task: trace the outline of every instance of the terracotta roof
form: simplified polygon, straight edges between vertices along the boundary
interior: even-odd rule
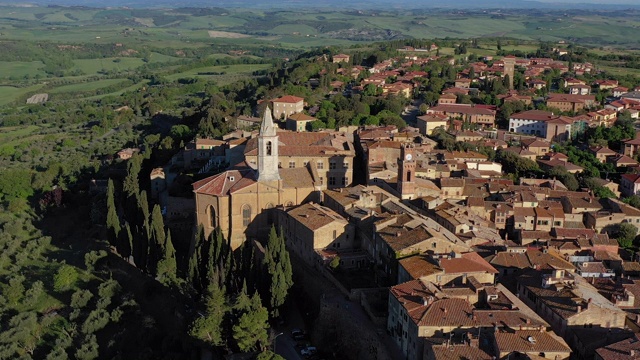
[[[314,186],[315,181],[313,175],[308,167],[302,167],[298,168],[283,168],[279,169],[280,176],[283,181],[283,188],[310,188]]]
[[[640,358],[640,339],[637,334],[632,337],[628,339],[609,345],[603,347],[596,350],[596,352],[601,360],[629,360],[636,359],[636,360]]]
[[[495,358],[495,357],[476,347],[463,344],[461,345],[454,345],[450,346],[444,345],[436,345],[432,346],[433,355],[435,360],[465,360],[469,359],[480,360],[490,360]]]
[[[473,310],[471,304],[467,301],[463,299],[453,298],[445,299],[435,300],[426,310],[419,319],[414,318],[417,322],[417,326],[424,326],[445,327],[452,326],[456,327],[461,326],[470,326],[474,325],[474,321],[471,316]]]
[[[308,203],[299,206],[287,212],[289,216],[293,218],[301,224],[311,230],[314,231],[332,223],[337,222],[345,226],[349,223],[346,220],[334,211],[318,204],[312,203]]]
[[[530,111],[525,111],[513,114],[510,117],[510,119],[520,119],[527,120],[542,121],[546,121],[554,117],[553,113],[551,112],[539,110],[528,110]]]
[[[640,183],[640,174],[624,174],[620,177],[632,183]]]
[[[526,268],[530,268],[531,264],[526,254],[518,252],[501,252],[496,254],[491,261],[491,265],[509,268],[511,267],[521,269]]]
[[[442,270],[429,256],[423,255],[415,255],[404,258],[399,261],[400,266],[405,269],[410,276],[414,279],[419,279],[419,278],[437,273],[442,272]]]
[[[595,101],[595,96],[593,95],[566,94],[550,93],[547,101],[554,102],[565,102],[580,103],[584,103],[587,101]]]
[[[499,351],[509,353],[513,352],[528,353],[555,352],[566,352],[570,354],[571,350],[567,345],[565,341],[551,333],[532,330],[518,330],[514,332],[498,332],[494,334],[497,347]]]
[[[535,267],[540,270],[549,269],[563,269],[572,270],[576,268],[569,262],[563,259],[554,251],[550,250],[546,252],[538,249],[529,249],[525,253],[530,263]]]
[[[288,95],[284,95],[286,96],[272,100],[272,102],[287,103],[297,103],[305,100],[302,98],[294,96]]]
[[[456,273],[460,273],[483,272],[496,274],[498,271],[479,255],[475,252],[470,252],[461,255],[461,257],[440,260],[440,266],[444,269],[446,274]]]
[[[441,104],[433,107],[428,110],[430,112],[435,112],[458,113],[466,114],[489,115],[495,115],[495,111],[490,110],[482,107],[474,106],[466,104]]]
[[[250,185],[256,182],[256,174],[254,170],[250,169],[244,169],[240,170],[230,170],[198,181],[193,184],[193,191],[200,194],[205,194],[217,196],[224,196]]]
[[[313,117],[303,113],[295,113],[297,114],[290,115],[287,119],[287,120],[298,121],[312,121],[317,119]]]

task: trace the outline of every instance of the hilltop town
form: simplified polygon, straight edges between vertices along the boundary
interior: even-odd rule
[[[325,277],[332,288],[350,301],[337,302],[338,311],[327,309],[331,301],[322,299],[311,342],[329,353],[332,341],[337,348],[360,354],[373,343],[372,358],[439,359],[633,359],[640,355],[640,265],[634,251],[640,222],[640,164],[638,160],[640,143],[635,124],[640,113],[640,86],[604,77],[592,64],[561,61],[563,49],[554,49],[554,57],[489,56],[470,61],[437,56],[438,45],[425,49],[401,48],[399,54],[366,67],[352,64],[349,54],[327,54],[308,60],[317,68],[306,85],[317,89],[323,81],[329,91],[320,103],[311,103],[297,93],[264,100],[254,115],[234,118],[235,130],[217,139],[196,137],[167,163],[151,172],[152,197],[163,207],[168,226],[188,229],[195,223],[207,237],[217,231],[235,250],[251,244],[259,252],[271,227],[284,237],[293,266],[294,279],[313,282],[308,277]],[[358,112],[357,100],[368,96],[403,103],[402,119],[378,117]],[[176,179],[185,171],[214,174],[192,183],[192,200],[175,195]],[[349,325],[339,321],[328,329],[323,318],[350,317],[349,303],[367,316]],[[334,123],[344,110],[352,116],[346,122]],[[339,338],[347,331],[358,331],[362,336]]]

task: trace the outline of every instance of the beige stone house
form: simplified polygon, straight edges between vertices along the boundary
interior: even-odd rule
[[[279,215],[278,224],[283,231],[286,239],[288,249],[293,252],[310,265],[319,264],[321,260],[316,251],[328,249],[334,250],[338,253],[342,250],[349,250],[354,248],[355,234],[355,227],[344,218],[334,211],[316,203],[310,202],[291,209],[286,209]]]
[[[302,132],[307,131],[307,125],[312,122],[316,120],[316,118],[310,116],[303,113],[297,113],[287,117],[286,122],[286,129],[291,131]]]
[[[273,108],[273,117],[277,119],[284,119],[289,116],[293,114],[302,112],[304,108],[304,99],[296,96],[287,95],[276,99],[272,100]]]

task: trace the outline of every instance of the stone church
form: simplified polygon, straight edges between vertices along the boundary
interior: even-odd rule
[[[268,107],[263,116],[257,142],[257,168],[255,169],[245,162],[222,173],[204,179],[194,183],[193,187],[195,195],[197,224],[203,226],[207,236],[218,226],[224,235],[230,239],[232,248],[237,248],[247,239],[258,238],[266,235],[275,219],[271,210],[277,206],[293,206],[311,201],[318,202],[323,188],[323,182],[316,169],[314,163],[310,162],[301,167],[287,168],[280,168],[279,152],[280,144],[277,126],[273,122],[271,111]]]

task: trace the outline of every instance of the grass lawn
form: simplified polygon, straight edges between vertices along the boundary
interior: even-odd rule
[[[97,81],[80,83],[76,84],[66,85],[54,88],[48,91],[48,93],[53,94],[57,94],[67,92],[74,92],[91,91],[99,89],[105,87],[117,84],[127,79],[106,79]]]
[[[0,86],[0,106],[6,105],[14,101],[21,96],[30,92],[35,91],[39,89],[44,86],[41,84],[31,86],[22,88],[20,88],[9,86]]]
[[[123,57],[121,58],[111,58],[89,59],[82,59],[74,60],[75,66],[86,74],[95,74],[103,70],[111,71],[113,70],[120,71],[136,69],[144,64],[143,60],[140,58]]]
[[[38,70],[45,65],[40,61],[23,62],[17,61],[0,61],[0,78],[9,78],[20,79],[27,75],[32,76],[39,75],[46,78],[47,74],[44,71]]]
[[[254,71],[268,69],[273,65],[267,64],[241,64],[239,65],[231,65],[213,66],[194,69],[179,73],[168,75],[166,78],[171,81],[183,78],[203,77],[222,82],[225,82],[224,77],[236,77],[233,75],[240,75],[245,76],[250,75]],[[225,73],[222,75],[210,75],[206,73]]]
[[[149,80],[143,80],[142,82],[135,84],[132,85],[128,87],[115,92],[104,94],[88,97],[84,99],[86,100],[96,100],[109,96],[118,96],[125,92],[132,91],[136,90],[148,84]]]
[[[0,143],[4,143],[19,137],[22,137],[30,135],[33,132],[41,128],[40,126],[32,125],[26,126],[20,126],[4,127],[0,127]]]

